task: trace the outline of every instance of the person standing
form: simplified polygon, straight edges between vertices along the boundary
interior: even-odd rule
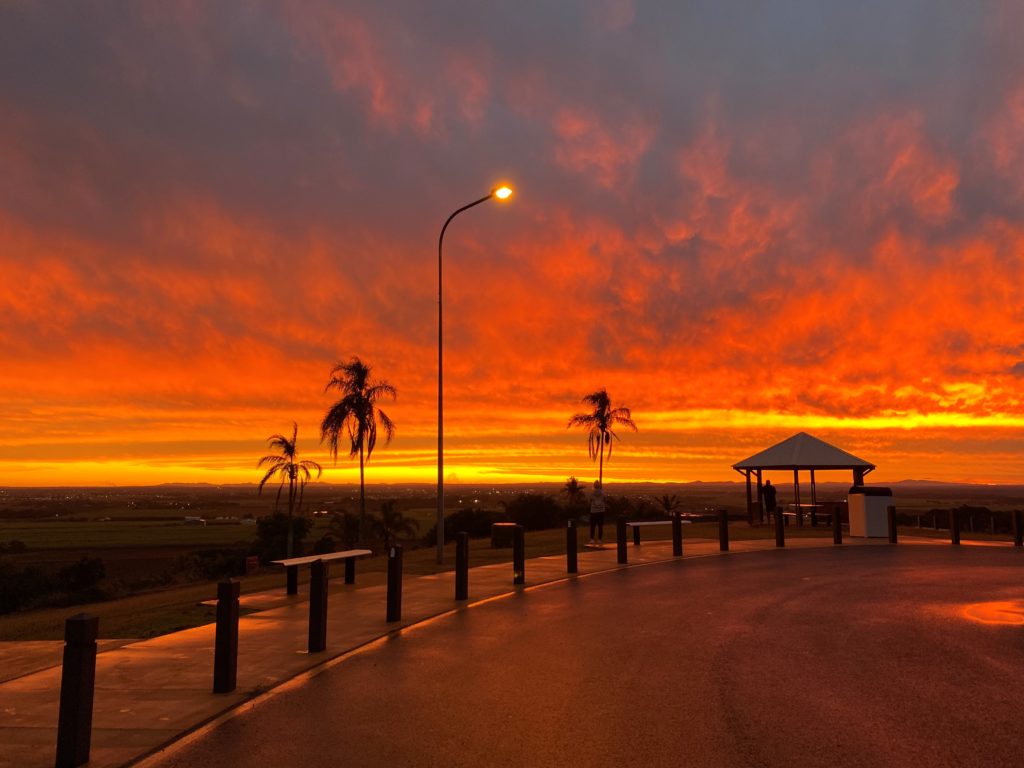
[[[771,483],[769,479],[762,489],[762,493],[767,511],[768,511],[770,516],[775,514],[777,509],[777,494],[776,489]]]
[[[601,546],[603,537],[603,527],[605,511],[605,501],[603,497],[603,489],[600,481],[595,481],[593,491],[590,502],[590,539],[587,546]],[[596,530],[597,536],[595,541],[595,532]]]

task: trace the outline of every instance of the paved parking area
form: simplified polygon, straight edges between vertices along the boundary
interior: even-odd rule
[[[175,768],[211,765],[481,766],[1019,766],[1024,742],[1024,641],[1019,612],[977,611],[980,606],[1022,605],[1024,553],[1012,549],[902,544],[898,546],[774,551],[679,561],[617,571],[513,594],[388,638],[187,739],[145,765]]]

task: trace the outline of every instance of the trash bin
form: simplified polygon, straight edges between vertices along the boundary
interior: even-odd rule
[[[848,490],[848,507],[850,535],[858,537],[888,537],[888,527],[887,508],[892,505],[892,492],[890,488],[882,487],[854,486]]]

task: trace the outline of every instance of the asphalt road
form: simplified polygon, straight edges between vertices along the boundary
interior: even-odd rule
[[[992,601],[1024,601],[1024,552],[1003,548],[898,545],[738,554],[628,569],[524,592],[463,611],[392,638],[186,742],[160,764],[166,766],[760,766],[1024,766],[1024,624],[982,623],[964,616],[965,606]],[[1011,604],[1007,620],[1024,620]]]

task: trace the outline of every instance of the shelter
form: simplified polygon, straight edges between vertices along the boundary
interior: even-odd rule
[[[762,472],[768,470],[792,470],[794,481],[794,497],[798,512],[801,508],[800,493],[800,470],[810,471],[811,508],[817,505],[815,472],[823,470],[851,470],[853,474],[853,486],[864,485],[864,476],[877,467],[870,463],[804,432],[801,432],[732,466],[734,470],[745,475],[749,520],[753,522],[755,509],[761,522],[765,519],[762,491]],[[752,475],[756,477],[757,487],[756,503],[753,498]]]

